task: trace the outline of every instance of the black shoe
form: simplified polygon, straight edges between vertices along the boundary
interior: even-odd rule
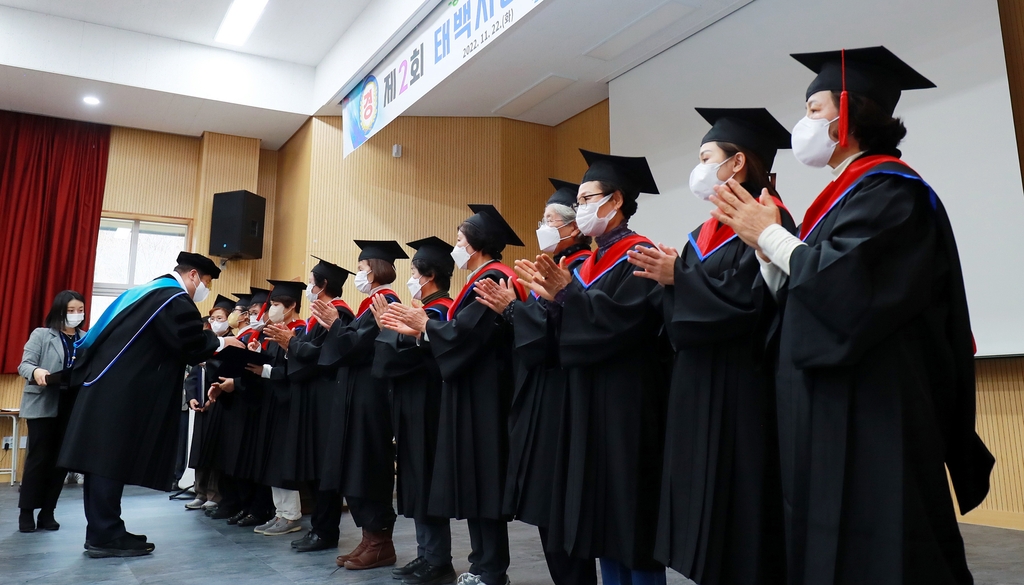
[[[36,525],[32,509],[21,509],[19,517],[19,531],[23,533],[30,533],[36,531]]]
[[[311,552],[332,549],[336,549],[338,545],[338,540],[330,541],[322,538],[314,532],[310,531],[306,538],[302,539],[299,544],[294,546],[296,552]]]
[[[417,558],[404,566],[393,569],[391,572],[392,578],[400,580],[415,573],[419,569],[428,564],[424,557],[417,557]]]
[[[209,515],[212,519],[219,520],[228,519],[236,515],[239,511],[235,509],[231,509],[223,507],[219,507]]]
[[[54,519],[53,510],[44,511],[42,509],[39,513],[37,520],[37,528],[43,530],[54,531],[59,530],[60,524]]]
[[[313,536],[314,532],[310,530],[301,538],[291,541],[291,547],[295,548],[303,544],[308,543]]]
[[[259,526],[269,521],[270,517],[257,516],[251,513],[250,513],[239,520],[236,524],[239,527],[250,527]]]
[[[242,510],[231,516],[227,521],[227,525],[235,525],[244,518],[249,515],[248,511]]]
[[[147,542],[147,538],[146,535],[138,535],[126,532],[126,535],[140,542]],[[83,549],[88,550],[90,546],[90,542],[87,538],[84,543]]]
[[[450,563],[440,566],[434,566],[426,564],[411,575],[404,578],[403,583],[407,585],[438,585],[454,583],[456,580],[456,575],[453,565]]]
[[[91,558],[126,557],[131,557],[147,555],[151,553],[155,548],[154,544],[149,542],[141,541],[129,534],[126,534],[110,542],[97,546],[90,545],[86,550],[86,554]]]

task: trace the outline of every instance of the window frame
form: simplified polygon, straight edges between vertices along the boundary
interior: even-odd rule
[[[129,245],[128,284],[112,283],[93,281],[92,296],[116,297],[128,290],[140,284],[134,282],[138,250],[137,249],[142,223],[172,225],[184,227],[185,250],[190,252],[192,243],[190,238],[192,229],[191,220],[182,218],[101,212],[101,222],[105,220],[132,221],[132,231]],[[98,250],[94,250],[94,254],[98,254]]]

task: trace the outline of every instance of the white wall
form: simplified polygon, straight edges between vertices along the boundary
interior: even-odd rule
[[[641,197],[640,209],[630,226],[655,240],[682,247],[688,233],[707,218],[710,207],[688,192],[688,174],[696,163],[699,144],[708,127],[692,107],[766,107],[790,129],[803,115],[804,94],[813,74],[789,57],[789,53],[885,45],[939,86],[935,89],[905,93],[897,109],[910,131],[902,146],[905,160],[931,184],[947,207],[958,241],[979,355],[1024,355],[1024,201],[996,0],[847,0],[841,1],[757,0],[745,8],[610,83],[611,146],[615,154],[648,156],[662,195]],[[780,193],[798,221],[812,200],[831,178],[830,170],[812,169],[798,163],[789,151],[781,151],[775,163]]]

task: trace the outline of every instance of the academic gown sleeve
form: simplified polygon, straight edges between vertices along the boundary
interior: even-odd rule
[[[576,280],[568,286],[561,311],[560,350],[561,364],[565,367],[575,367],[601,363],[633,350],[640,344],[650,344],[652,340],[650,320],[652,310],[661,311],[663,287],[654,281],[632,276],[633,266],[627,262],[622,262],[603,277],[601,281],[596,282],[587,290]]]
[[[666,287],[663,301],[664,317],[669,338],[677,349],[724,341],[749,333],[759,320],[764,301],[763,296],[765,290],[757,278],[761,268],[753,249],[743,244],[739,261],[716,274],[708,268],[718,259],[713,256],[701,262],[692,249],[686,251],[676,260],[674,270],[674,284]],[[788,211],[780,209],[782,224],[790,233],[795,233],[797,227]],[[717,254],[726,253],[724,249]]]
[[[415,338],[404,335],[392,330],[385,329],[381,331],[376,340],[372,376],[379,378],[388,378],[399,377],[415,371],[424,366],[430,357],[431,352],[429,342],[425,341],[418,342]],[[441,321],[441,317],[434,311],[427,311],[428,319],[435,321]]]
[[[443,379],[450,380],[456,377],[464,370],[475,363],[477,358],[485,351],[494,335],[500,332],[501,317],[482,304],[476,301],[477,296],[475,290],[467,294],[463,303],[464,307],[450,320],[445,322],[429,320],[426,326],[429,345],[440,369]],[[480,277],[500,281],[499,276],[507,278],[499,273],[485,273]]]
[[[168,305],[152,322],[171,351],[177,351],[188,365],[197,365],[212,356],[218,350],[220,343],[219,338],[211,331],[203,330],[203,319],[195,305],[191,300],[182,295],[172,299]]]
[[[318,364],[323,367],[334,368],[343,366],[360,364],[372,358],[375,342],[380,330],[370,310],[366,310],[362,315],[348,324],[343,324],[341,319],[334,322],[322,344]],[[397,302],[397,298],[386,295],[388,302]]]
[[[522,366],[528,369],[537,367],[544,363],[549,357],[551,352],[557,349],[557,339],[555,330],[555,319],[549,319],[548,311],[544,300],[531,296],[525,301],[514,300],[513,318],[514,348]]]
[[[930,299],[935,271],[936,230],[927,188],[919,181],[892,175],[876,175],[864,179],[856,190],[848,195],[843,208],[832,212],[839,214],[826,239],[813,245],[798,246],[792,254],[785,312],[797,340],[793,352],[795,366],[800,369],[857,364],[868,349],[915,317]]]

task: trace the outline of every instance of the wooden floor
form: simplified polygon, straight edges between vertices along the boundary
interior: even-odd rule
[[[160,584],[177,585],[226,584],[249,585],[304,583],[348,583],[396,585],[387,568],[362,572],[335,570],[335,552],[295,553],[288,543],[302,533],[280,537],[266,537],[207,518],[201,512],[184,510],[184,501],[170,501],[165,493],[132,487],[126,488],[122,512],[129,531],[146,534],[157,547],[151,556],[129,559],[89,559],[83,554],[84,526],[80,485],[65,486],[56,515],[63,528],[56,532],[17,533],[17,487],[0,486],[0,585],[28,583],[51,585],[92,583],[115,584]],[[976,585],[1024,585],[1024,532],[967,525],[961,525]],[[550,582],[535,528],[514,521],[509,528],[512,562],[508,575],[514,585],[540,585]],[[401,517],[394,531],[400,564],[411,561],[416,550],[413,523]],[[452,529],[456,571],[468,568],[469,538],[464,522],[454,522]],[[348,550],[359,542],[359,533],[347,515],[343,518],[340,548]],[[670,570],[667,583],[678,585],[691,583]]]

